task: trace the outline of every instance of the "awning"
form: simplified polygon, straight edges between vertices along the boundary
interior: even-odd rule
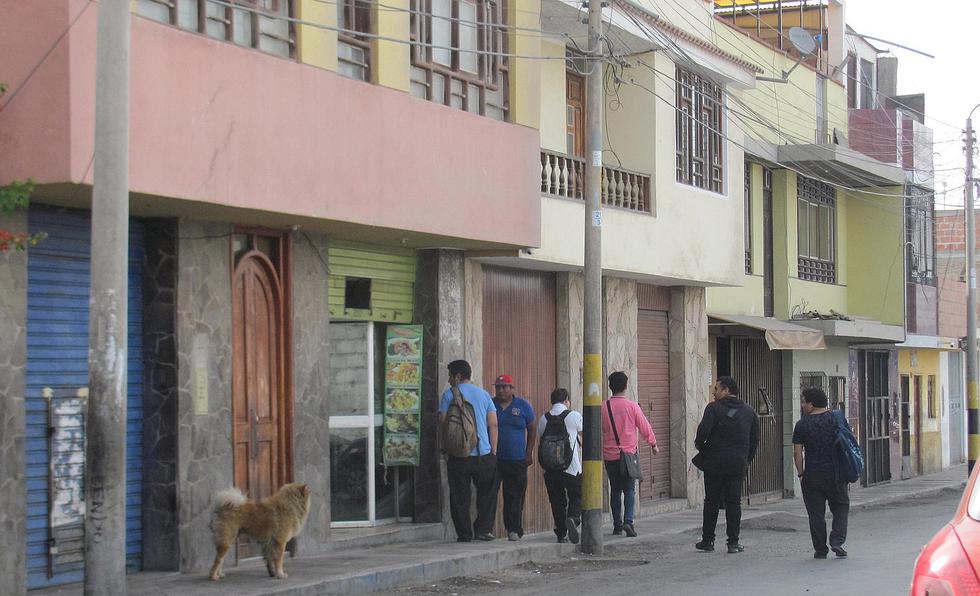
[[[738,315],[724,315],[710,314],[708,318],[744,326],[764,332],[766,341],[770,349],[777,350],[813,350],[826,349],[823,332],[769,317],[765,317]]]

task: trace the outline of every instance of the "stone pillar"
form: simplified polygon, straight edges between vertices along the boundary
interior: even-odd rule
[[[617,371],[625,372],[629,378],[627,397],[633,401],[638,399],[637,385],[638,337],[637,333],[638,319],[637,284],[634,280],[606,277],[603,281],[604,304],[603,308],[605,356],[604,358],[605,374]]]
[[[328,272],[326,267],[328,243],[326,236],[310,233],[293,236],[291,257],[292,275],[292,331],[293,481],[307,483],[312,490],[311,507],[305,528],[298,539],[301,552],[321,550],[329,538],[330,528],[330,452],[329,429],[330,399],[327,388],[329,361],[329,310],[327,286]]]
[[[144,413],[143,436],[143,570],[170,571],[178,569],[179,553],[177,503],[178,425],[177,348],[176,344],[177,222],[173,218],[146,221],[143,287],[144,299],[143,336],[146,379],[143,403]]]
[[[180,220],[178,224],[177,347],[179,363],[177,374],[178,390],[178,496],[180,571],[188,573],[201,573],[208,569],[214,555],[214,548],[209,527],[212,496],[217,492],[234,486],[232,443],[231,380],[232,353],[231,340],[231,281],[229,240],[230,224]]]
[[[700,472],[689,462],[695,452],[694,443],[697,427],[709,399],[708,331],[704,287],[673,287],[671,291],[671,304],[669,314],[669,361],[670,383],[671,439],[670,477],[672,481],[671,494],[677,497],[686,497],[691,508],[703,502],[703,484]]]
[[[465,286],[464,290],[465,304],[464,335],[465,339],[464,358],[471,364],[474,380],[482,386],[483,372],[483,305],[484,273],[483,266],[480,262],[472,260],[466,260],[464,265],[465,269]]]
[[[579,273],[562,272],[557,274],[557,381],[559,386],[564,387],[569,391],[572,407],[580,412],[583,405],[583,359],[584,309],[584,276]]]
[[[26,550],[25,416],[26,332],[27,302],[27,253],[18,251],[0,253],[0,349],[0,504],[0,527],[6,546],[0,550],[0,582],[4,587],[4,593],[21,596],[26,590]],[[5,216],[3,226],[12,232],[27,231],[27,214],[19,211]]]
[[[415,522],[443,522],[447,539],[454,536],[448,512],[448,487],[446,480],[444,459],[438,449],[438,400],[448,381],[447,365],[450,361],[463,357],[466,345],[464,315],[466,311],[464,291],[464,257],[461,251],[438,249],[418,250],[415,290],[415,320],[424,328],[424,338],[420,466],[416,468],[415,487]]]

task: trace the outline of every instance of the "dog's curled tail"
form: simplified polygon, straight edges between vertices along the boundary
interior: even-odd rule
[[[214,511],[218,510],[241,505],[247,502],[247,499],[243,493],[237,488],[230,488],[217,493],[214,498]]]

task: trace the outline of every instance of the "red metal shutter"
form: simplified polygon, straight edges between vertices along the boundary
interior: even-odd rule
[[[494,379],[500,374],[510,374],[514,377],[515,393],[527,399],[534,408],[536,418],[550,409],[550,394],[557,383],[556,315],[556,283],[554,273],[484,267],[483,338],[483,385],[492,395]],[[553,529],[553,520],[540,466],[536,464],[528,469],[528,486],[524,510],[524,530],[528,533]],[[501,535],[503,528],[498,518],[497,536]]]
[[[640,453],[645,478],[640,484],[640,501],[648,501],[670,497],[670,430],[669,385],[668,320],[667,311],[640,309],[638,313],[638,376],[637,383],[638,401],[644,413],[650,421],[656,435],[660,453],[656,455],[640,439]]]

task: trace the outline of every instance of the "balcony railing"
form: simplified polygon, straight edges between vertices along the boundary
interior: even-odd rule
[[[601,201],[604,206],[615,207],[646,213],[651,213],[650,194],[650,176],[624,169],[603,166],[602,171]],[[548,151],[541,151],[541,192],[548,196],[581,200],[584,196],[584,183],[585,160]]]

